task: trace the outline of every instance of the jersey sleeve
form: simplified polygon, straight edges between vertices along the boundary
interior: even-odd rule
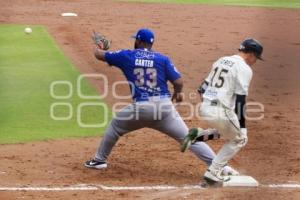
[[[111,66],[115,66],[121,68],[123,67],[123,63],[127,62],[125,61],[126,57],[126,50],[121,50],[119,51],[109,51],[105,53],[105,61]]]
[[[234,93],[238,95],[246,95],[247,97],[250,84],[252,77],[252,70],[249,68],[244,67],[246,66],[238,66],[236,72],[236,85]]]
[[[176,68],[172,62],[168,57],[166,60],[166,74],[167,80],[171,81],[171,82],[181,77],[181,74],[180,73]]]

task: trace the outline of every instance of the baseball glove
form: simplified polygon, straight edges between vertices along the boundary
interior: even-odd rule
[[[104,36],[99,33],[98,33],[94,31],[93,30],[92,39],[94,41],[95,45],[97,45],[100,49],[104,50],[108,50],[110,48],[111,42],[112,41],[110,41]]]

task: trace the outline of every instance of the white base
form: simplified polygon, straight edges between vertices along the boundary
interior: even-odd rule
[[[259,185],[258,181],[256,181],[253,177],[249,176],[229,176],[230,178],[230,180],[226,182],[223,183],[223,187],[258,187]]]
[[[66,17],[76,17],[79,16],[75,13],[62,13],[61,16]]]

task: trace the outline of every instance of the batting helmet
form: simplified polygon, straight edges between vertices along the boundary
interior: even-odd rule
[[[237,50],[247,53],[254,53],[254,54],[258,59],[263,60],[261,56],[262,56],[263,51],[263,47],[260,42],[254,39],[250,38],[249,38],[247,39],[246,39],[240,44],[240,48]]]

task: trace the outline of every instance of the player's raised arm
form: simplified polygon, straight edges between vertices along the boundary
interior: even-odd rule
[[[95,48],[94,52],[94,56],[99,60],[103,61],[107,61],[105,59],[105,55],[106,51],[102,50],[97,47],[98,48]]]
[[[104,36],[100,34],[93,31],[92,38],[93,41],[96,46],[95,50],[94,51],[94,55],[97,59],[102,61],[106,61],[105,57],[106,49],[107,51],[110,47],[110,43],[112,43]]]

